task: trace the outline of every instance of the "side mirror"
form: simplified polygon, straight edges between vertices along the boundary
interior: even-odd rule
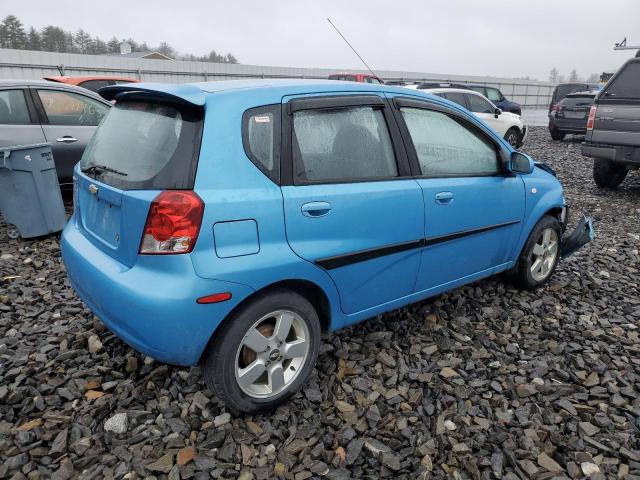
[[[502,110],[500,108],[496,107],[494,110],[494,114],[495,118],[498,118],[500,114],[501,116]]]
[[[514,173],[525,174],[529,174],[533,172],[534,166],[534,161],[527,155],[520,152],[513,152],[510,157],[507,168],[510,172]]]

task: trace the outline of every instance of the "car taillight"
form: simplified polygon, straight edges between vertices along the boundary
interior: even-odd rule
[[[587,125],[587,130],[593,130],[594,125],[597,106],[591,106],[588,118]]]
[[[197,239],[202,219],[204,208],[202,201],[193,191],[163,191],[153,201],[150,207],[143,234],[139,254],[179,254],[191,252]]]
[[[555,112],[555,113],[559,112],[561,107],[560,106],[559,104],[553,104],[551,107],[551,112]]]

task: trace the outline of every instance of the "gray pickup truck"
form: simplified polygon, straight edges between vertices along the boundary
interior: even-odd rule
[[[589,114],[585,141],[581,147],[582,155],[594,158],[593,176],[597,186],[614,188],[620,185],[629,171],[640,168],[640,52],[636,57],[629,60],[619,69],[596,98]]]

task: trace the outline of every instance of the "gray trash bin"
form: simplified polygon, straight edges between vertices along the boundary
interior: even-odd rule
[[[9,236],[15,236],[12,224],[22,238],[27,238],[41,236],[61,231],[65,223],[65,212],[50,144],[31,145],[0,148],[0,211],[9,229]]]

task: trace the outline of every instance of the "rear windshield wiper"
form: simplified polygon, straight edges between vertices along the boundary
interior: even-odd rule
[[[82,173],[89,174],[93,174],[98,175],[107,172],[113,173],[122,176],[127,176],[128,174],[124,172],[118,170],[104,165],[91,165],[83,169],[81,169]]]

